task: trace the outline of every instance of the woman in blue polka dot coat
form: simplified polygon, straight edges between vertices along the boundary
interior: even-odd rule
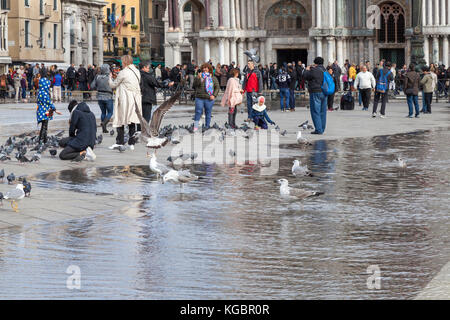
[[[51,100],[50,87],[50,81],[46,77],[42,77],[39,82],[39,88],[37,100],[37,120],[38,124],[41,123],[41,128],[39,138],[39,143],[44,142],[42,143],[47,143],[47,138],[48,122],[53,119],[53,114],[56,113],[61,115],[61,113],[56,111],[56,107],[54,105]]]

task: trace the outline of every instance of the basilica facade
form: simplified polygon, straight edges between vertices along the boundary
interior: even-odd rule
[[[168,66],[185,63],[193,59],[199,63],[210,60],[215,64],[235,62],[242,66],[246,63],[244,51],[250,48],[257,48],[263,64],[299,60],[309,64],[317,56],[322,56],[328,63],[337,60],[342,65],[347,58],[351,62],[358,63],[368,60],[374,62],[384,58],[400,65],[409,64],[411,57],[411,38],[413,34],[413,9],[423,28],[425,61],[449,65],[450,8],[450,0],[424,0],[419,8],[413,8],[413,1],[408,0],[387,1],[383,0],[210,0],[167,0],[165,23],[165,59]]]

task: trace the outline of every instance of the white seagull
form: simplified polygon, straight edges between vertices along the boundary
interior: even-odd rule
[[[168,173],[172,169],[165,165],[157,162],[156,154],[152,154],[148,156],[150,157],[149,167],[152,172],[157,174],[157,178],[159,179],[162,176]]]
[[[176,184],[180,184],[181,189],[185,183],[189,183],[189,182],[198,180],[198,176],[197,176],[193,174],[188,170],[178,170],[180,171],[174,170],[170,170],[168,173],[163,176],[163,182],[170,182]]]
[[[281,179],[277,182],[281,185],[280,188],[280,194],[283,196],[290,196],[295,197],[301,200],[308,199],[306,198],[316,197],[324,194],[323,192],[319,192],[309,191],[306,190],[293,188],[289,187],[289,181],[285,179]]]
[[[295,177],[304,176],[314,177],[313,176],[313,175],[306,165],[305,166],[301,166],[301,164],[299,160],[296,160],[293,162],[292,173]]]
[[[399,156],[396,160],[398,167],[404,169],[407,167],[407,163],[406,160],[405,160],[400,157]]]
[[[312,144],[306,139],[306,138],[302,136],[302,132],[300,130],[297,134],[297,143],[303,145],[307,146]]]
[[[18,184],[15,189],[12,190],[8,192],[3,196],[3,200],[9,201],[11,204],[12,209],[16,212],[18,212],[18,206],[17,202],[21,200],[25,197],[24,186],[23,184]]]

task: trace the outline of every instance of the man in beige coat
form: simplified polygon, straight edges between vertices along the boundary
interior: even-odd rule
[[[119,148],[124,145],[124,130],[126,124],[129,130],[129,138],[128,142],[130,150],[134,150],[135,140],[133,137],[136,131],[136,125],[140,123],[135,108],[138,107],[141,113],[141,98],[140,82],[141,76],[139,71],[133,64],[133,60],[131,56],[127,55],[121,58],[123,68],[118,74],[116,79],[112,79],[112,74],[110,75],[109,84],[111,88],[116,90],[115,94],[114,113],[113,127],[117,129],[116,143],[110,147],[111,150]]]

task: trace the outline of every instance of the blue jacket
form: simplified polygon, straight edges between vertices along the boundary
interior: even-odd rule
[[[252,109],[252,118],[255,120],[260,120],[258,119],[265,120],[271,124],[275,123],[269,118],[267,111],[265,110],[261,112],[258,111],[254,109]]]
[[[95,115],[90,111],[90,109],[86,103],[82,102],[83,103],[78,104],[76,108],[73,112],[71,116],[70,122],[69,135],[71,138],[68,145],[77,151],[82,151],[90,147],[93,149],[95,144],[97,127]]]
[[[54,86],[58,86],[58,87],[62,85],[62,78],[61,74],[57,73],[54,77],[54,80],[53,84]]]
[[[45,120],[52,120],[53,111],[57,110],[56,109],[51,100],[50,91],[50,81],[45,77],[40,79],[39,84],[39,88],[37,102],[38,107],[37,108],[37,122],[39,123]]]

